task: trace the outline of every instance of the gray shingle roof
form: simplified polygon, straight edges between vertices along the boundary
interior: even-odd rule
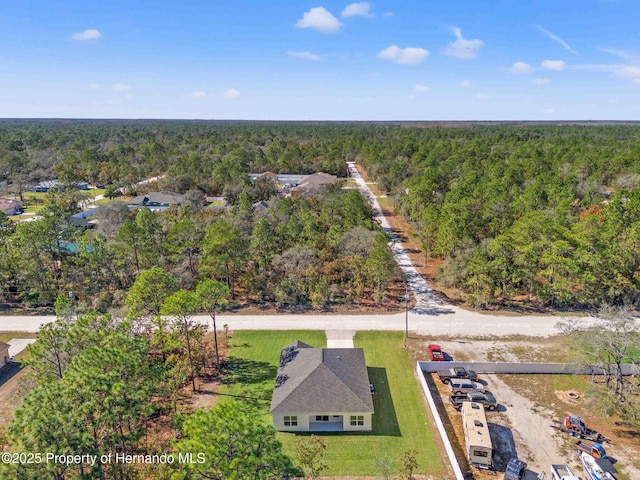
[[[359,348],[327,348],[323,349],[313,348],[297,340],[282,349],[271,405],[270,413],[299,413],[346,412],[374,412],[363,349]]]

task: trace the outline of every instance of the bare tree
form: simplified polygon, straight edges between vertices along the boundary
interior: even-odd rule
[[[637,348],[640,343],[640,327],[637,320],[629,306],[620,307],[605,305],[598,310],[597,314],[588,321],[581,319],[566,319],[556,325],[560,330],[573,336],[578,347],[585,357],[585,363],[590,367],[602,369],[605,373],[605,380],[607,389],[612,390],[618,402],[623,403],[626,399],[625,394],[627,381],[622,373],[622,363],[639,363],[640,355]]]

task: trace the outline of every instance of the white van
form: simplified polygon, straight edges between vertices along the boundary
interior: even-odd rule
[[[485,392],[484,386],[480,383],[464,379],[451,379],[449,383],[449,387],[452,392],[457,395],[476,392]]]

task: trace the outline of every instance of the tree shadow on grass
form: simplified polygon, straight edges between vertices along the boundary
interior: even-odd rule
[[[275,380],[277,371],[276,367],[266,362],[256,361],[234,356],[229,356],[226,361],[225,366],[225,373],[223,383],[229,385],[253,385]]]
[[[268,408],[273,390],[273,383],[276,377],[277,368],[269,363],[251,360],[239,357],[229,356],[225,362],[224,371],[223,385],[227,385],[233,392],[219,395],[231,396],[251,404],[259,409]]]

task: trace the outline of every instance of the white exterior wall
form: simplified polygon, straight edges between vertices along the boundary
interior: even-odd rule
[[[10,357],[9,356],[9,352],[8,348],[6,349],[0,350],[0,368],[4,367]]]
[[[309,431],[309,413],[292,413],[290,414],[272,414],[273,424],[277,431]],[[284,426],[284,419],[285,415],[289,416],[293,415],[298,417],[298,426]]]
[[[342,413],[339,415],[343,415],[343,431],[372,431],[372,413]],[[364,425],[360,426],[352,426],[350,423],[350,419],[351,415],[358,415],[364,417]]]
[[[372,413],[330,412],[306,413],[272,414],[273,424],[276,430],[281,431],[288,431],[292,432],[301,431],[310,431],[310,419],[318,415],[327,415],[330,417],[338,415],[342,417],[342,427],[344,431],[372,431]],[[350,423],[350,418],[352,415],[363,416],[364,425],[360,426],[352,426]],[[297,416],[297,426],[284,426],[284,416]],[[326,424],[331,422],[322,422]]]

